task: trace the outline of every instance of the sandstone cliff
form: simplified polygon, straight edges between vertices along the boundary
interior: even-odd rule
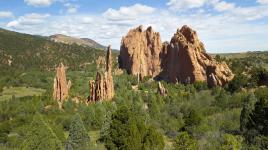
[[[109,100],[113,98],[114,94],[114,89],[112,71],[112,64],[113,66],[112,59],[112,52],[110,46],[109,46],[107,51],[106,60],[106,66],[104,74],[102,74],[99,72],[97,73],[96,78],[95,80],[91,80],[89,83],[90,92],[90,96],[88,98],[88,103],[93,103],[97,101],[105,100]]]
[[[198,81],[207,82],[210,87],[218,85],[222,86],[229,82],[234,76],[226,63],[218,63],[205,51],[204,44],[199,39],[196,32],[187,26],[184,26],[175,33],[170,42],[161,43],[160,37],[159,33],[154,33],[150,26],[146,31],[142,31],[141,26],[135,29],[130,30],[126,37],[123,37],[121,45],[119,60],[120,68],[126,69],[128,73],[135,75],[157,77],[173,83],[179,82],[184,83],[192,83]]]
[[[196,32],[187,26],[183,26],[180,30],[177,31],[172,38],[168,47],[166,59],[166,65],[164,69],[165,74],[168,80],[168,81],[175,82],[179,81],[183,83],[191,83],[199,81],[207,82],[210,87],[218,85],[221,86],[229,82],[234,76],[228,66],[224,63],[219,63],[214,60],[211,56],[207,54],[205,50],[204,45],[199,39]]]
[[[160,38],[160,34],[152,30],[152,27],[148,27],[144,32],[141,25],[138,28],[130,30],[126,36],[122,38],[119,59],[119,64],[120,68],[122,68],[126,69],[128,73],[135,75],[136,75],[142,78],[146,76],[154,76],[158,75],[161,70],[160,69],[160,54],[162,47],[161,39]]]
[[[71,86],[71,82],[70,80],[67,82],[65,71],[65,66],[61,63],[56,69],[56,77],[54,79],[53,94],[53,98],[58,101],[59,107],[60,108],[62,108],[62,105],[65,99],[66,100],[68,98],[69,90]]]

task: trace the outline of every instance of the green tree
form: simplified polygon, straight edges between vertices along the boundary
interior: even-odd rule
[[[37,114],[34,118],[29,129],[29,131],[21,147],[22,150],[47,150],[51,149],[56,150],[62,150],[63,148],[61,142],[57,137],[56,135],[50,127],[44,120],[41,115]]]
[[[159,133],[157,131],[155,127],[149,127],[146,134],[144,138],[144,144],[143,149],[146,150],[160,150],[164,149],[165,144],[164,141],[163,136]]]
[[[86,130],[79,114],[76,114],[73,118],[70,125],[69,131],[69,135],[67,140],[66,149],[85,149],[89,144],[90,138]]]
[[[119,107],[117,111],[113,113],[111,118],[111,122],[108,133],[109,133],[105,139],[105,145],[107,149],[113,149],[126,150],[124,149],[133,150],[144,150],[151,149],[155,150],[155,149],[159,150],[163,149],[163,139],[162,135],[157,132],[155,128],[150,127],[146,127],[144,118],[139,115],[140,114],[134,113],[126,106],[124,105],[120,107]]]
[[[254,106],[257,100],[254,95],[255,94],[250,94],[246,99],[244,103],[243,109],[242,109],[240,117],[240,130],[243,134],[244,133],[246,132],[248,127],[247,126],[247,125],[251,119],[251,114],[254,108]]]
[[[255,95],[257,99],[257,101],[255,104],[254,108],[250,113],[249,111],[247,116],[245,113],[241,113],[241,118],[245,118],[241,125],[243,128],[245,138],[247,143],[252,146],[259,149],[267,149],[268,147],[268,92],[268,88],[260,88],[255,91]]]
[[[237,74],[232,81],[228,84],[228,88],[227,90],[233,93],[234,92],[244,87],[246,87],[249,82],[249,80],[247,76],[243,74],[239,73],[241,74]]]
[[[250,115],[251,119],[249,121],[247,125],[249,129],[254,129],[256,130],[261,134],[265,136],[268,136],[268,92],[268,88],[259,88],[255,93],[256,96],[258,100],[255,105],[255,107],[251,114]]]
[[[180,134],[176,137],[174,145],[174,150],[197,150],[197,144],[196,140],[189,136],[190,135],[186,132],[180,132],[182,133],[178,133]]]

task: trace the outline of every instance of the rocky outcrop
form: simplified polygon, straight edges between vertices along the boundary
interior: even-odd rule
[[[97,73],[96,78],[95,80],[91,80],[89,83],[90,92],[90,96],[88,98],[88,103],[92,103],[103,100],[109,100],[113,98],[114,94],[114,88],[112,72],[112,64],[113,66],[112,59],[112,52],[110,46],[109,46],[107,51],[106,60],[106,65],[104,74],[102,74],[99,72]]]
[[[234,76],[229,68],[226,63],[219,63],[206,53],[203,42],[202,44],[199,39],[196,32],[187,26],[183,26],[180,30],[177,31],[172,38],[168,47],[166,59],[166,66],[164,67],[164,71],[168,81],[175,82],[179,81],[183,83],[192,83],[198,81],[207,82],[210,87],[216,86],[217,85],[222,86],[229,82]]]
[[[166,96],[167,95],[167,91],[161,83],[162,82],[158,82],[158,88],[157,92],[162,96]]]
[[[198,81],[207,82],[210,87],[216,86],[217,85],[222,86],[232,80],[234,76],[226,63],[220,63],[215,61],[205,50],[204,45],[199,39],[196,32],[187,26],[184,26],[176,32],[169,43],[167,42],[160,44],[161,42],[159,33],[153,32],[150,26],[146,31],[142,31],[141,27],[129,31],[126,37],[123,37],[120,52],[119,60],[120,68],[126,69],[128,73],[136,75],[156,77],[170,82],[193,83]]]
[[[59,106],[59,108],[62,108],[62,105],[65,99],[66,100],[68,98],[69,94],[69,90],[71,86],[71,82],[70,80],[67,82],[65,71],[65,66],[61,63],[56,69],[56,77],[54,79],[53,97],[58,102]]]
[[[162,47],[162,45],[159,33],[152,30],[152,27],[148,27],[144,32],[141,25],[138,28],[130,30],[126,36],[122,38],[119,59],[119,67],[127,70],[127,72],[131,74],[136,75],[142,78],[146,76],[154,76],[158,75],[161,70],[160,69],[160,54]]]

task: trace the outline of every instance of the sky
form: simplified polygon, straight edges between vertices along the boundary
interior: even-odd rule
[[[47,36],[55,34],[62,34],[82,38],[90,38],[104,45],[111,45],[115,49],[120,49],[121,38],[126,35],[129,30],[143,24],[144,29],[151,25],[155,31],[160,33],[162,42],[169,41],[176,31],[184,25],[187,25],[196,30],[200,39],[205,45],[207,52],[214,53],[222,53],[254,51],[261,51],[268,50],[268,0],[0,0],[0,28],[24,33]]]

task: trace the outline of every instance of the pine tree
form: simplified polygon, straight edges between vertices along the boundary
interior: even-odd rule
[[[40,114],[39,114],[34,117],[34,118],[28,133],[26,136],[26,138],[21,147],[22,150],[53,150],[63,150],[63,148],[61,142],[57,137],[56,135],[50,127],[44,120]]]
[[[109,134],[104,142],[107,149],[116,149],[123,150],[127,149],[132,150],[159,150],[163,149],[164,145],[163,139],[162,135],[157,132],[155,128],[150,127],[146,127],[144,119],[139,114],[135,113],[134,113],[126,106],[122,106],[112,115],[109,130],[107,133]]]
[[[251,114],[254,108],[254,106],[257,100],[254,95],[255,94],[251,94],[246,98],[242,111],[241,110],[240,123],[240,129],[242,133],[245,133],[248,127],[247,126],[247,125],[251,119],[250,113]]]
[[[90,138],[88,134],[86,129],[85,128],[81,118],[79,114],[76,114],[73,118],[70,125],[69,131],[69,135],[67,140],[66,149],[85,149],[88,145],[89,147]]]
[[[147,130],[146,136],[144,138],[144,144],[143,149],[146,150],[160,150],[164,149],[165,144],[164,141],[163,136],[159,133],[157,131],[155,127],[149,127]]]

